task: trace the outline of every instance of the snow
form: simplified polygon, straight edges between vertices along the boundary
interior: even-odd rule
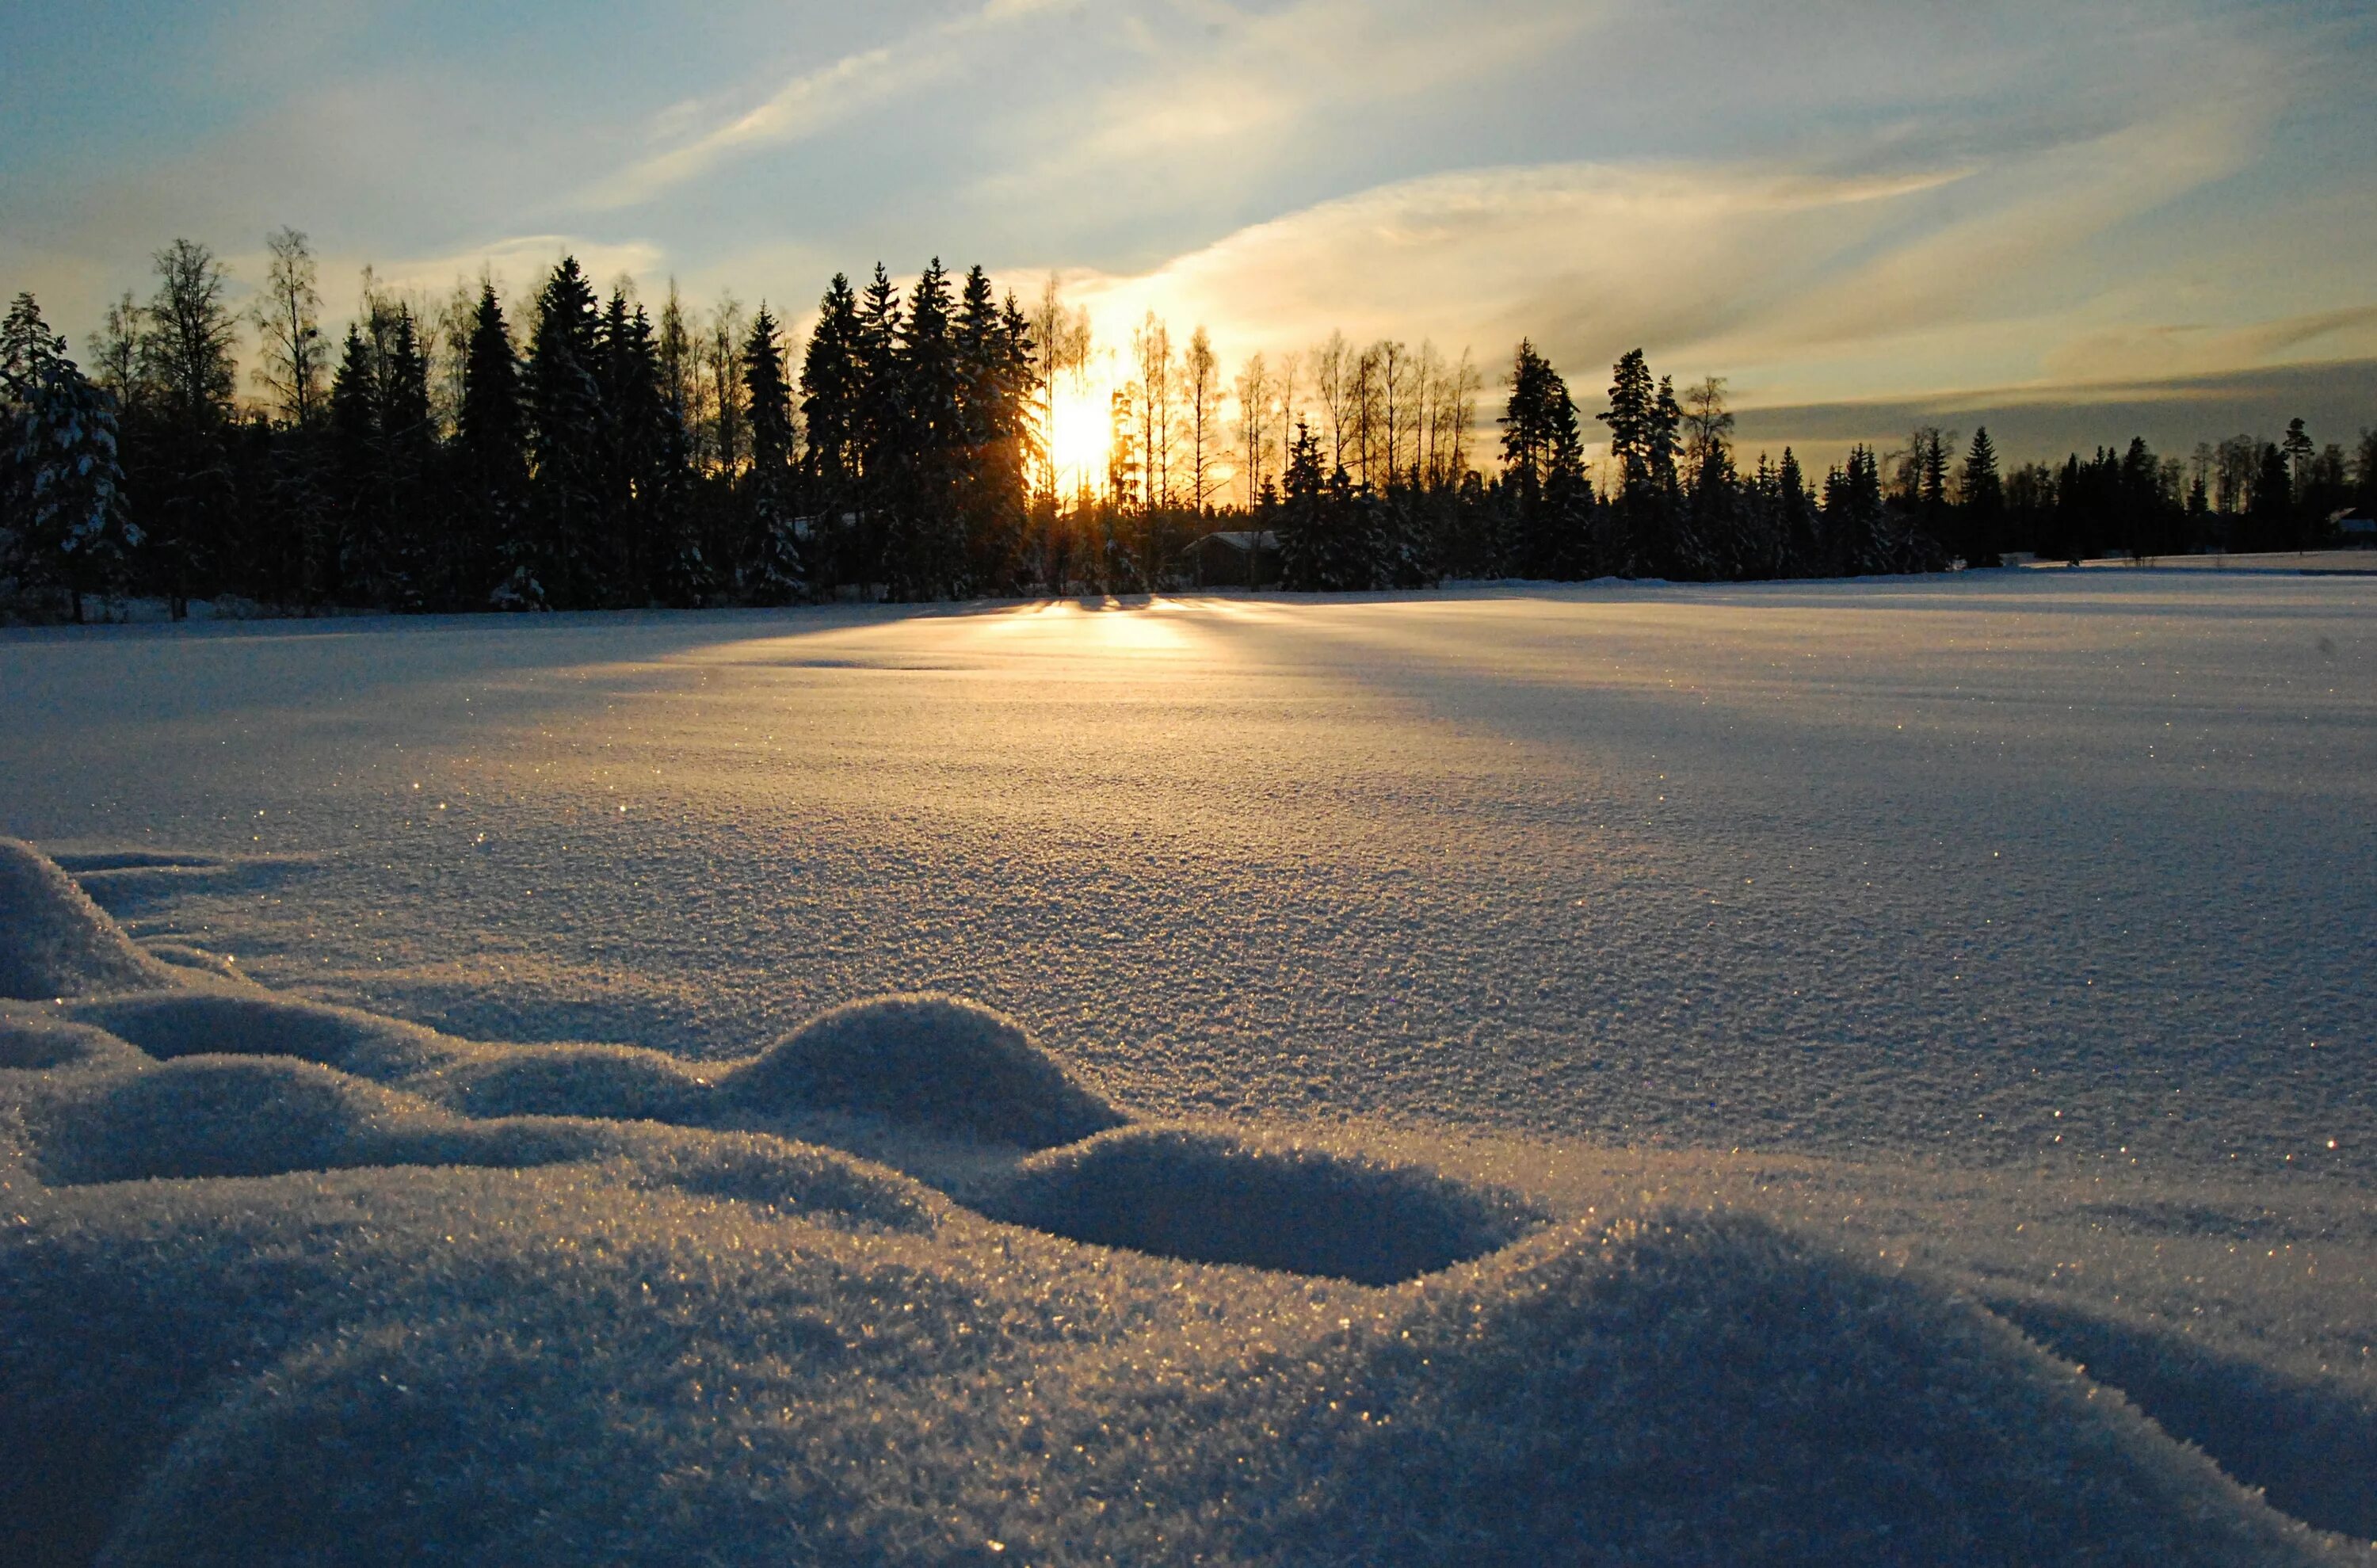
[[[1600,585],[1341,600],[1248,596],[1133,604],[113,627],[0,635],[0,833],[1,931],[0,1205],[0,1512],[45,1561],[2313,1561],[2377,1537],[2377,1108],[2371,1083],[2376,584],[2356,578],[2107,571],[1697,589]]]

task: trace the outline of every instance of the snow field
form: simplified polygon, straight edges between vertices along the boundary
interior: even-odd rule
[[[0,640],[0,824],[51,851],[0,850],[0,974],[27,977],[0,1018],[0,1511],[53,1561],[514,1561],[1103,1562],[2316,1561],[2377,1538],[2377,1104],[2371,1101],[2373,591],[2359,581],[2104,572],[1729,590],[1487,592],[1402,601],[672,617],[34,632]]]
[[[166,990],[111,991],[129,940],[14,843],[5,928],[16,973],[80,932],[89,969],[43,972],[67,998],[19,997],[0,1019],[0,1122],[21,1130],[0,1169],[9,1224],[0,1252],[0,1430],[10,1449],[0,1514],[34,1561],[159,1563],[672,1561],[1418,1562],[1752,1560],[2315,1562],[2342,1554],[1970,1301],[1738,1216],[1654,1209],[1554,1226],[1512,1197],[1412,1167],[1185,1130],[1119,1127],[1031,1156],[1016,1143],[1001,1226],[882,1166],[781,1137],[579,1115],[478,1118],[307,1057],[330,1058],[467,1104],[455,1070],[511,1057],[552,1064],[543,1089],[614,1103],[628,1051],[481,1046],[189,971]],[[688,1095],[800,1117],[799,1086],[824,1083],[838,1117],[862,1083],[868,1116],[948,1136],[956,1089],[988,1076],[999,1131],[1041,1131],[1060,1113],[1117,1121],[1005,1018],[936,998],[839,1010]],[[1403,1277],[1387,1291],[1313,1276]],[[1155,1252],[1271,1265],[1216,1269]]]

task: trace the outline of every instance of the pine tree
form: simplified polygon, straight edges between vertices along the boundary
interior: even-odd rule
[[[1612,462],[1617,472],[1617,520],[1621,539],[1615,566],[1623,572],[1658,576],[1674,574],[1687,551],[1679,548],[1677,516],[1679,490],[1676,462],[1682,415],[1668,380],[1654,381],[1640,349],[1625,353],[1614,368],[1608,412],[1597,417],[1610,428]]]
[[[1960,539],[1966,567],[1980,569],[2001,567],[2005,505],[2004,489],[1993,444],[1985,426],[1977,429],[1964,463],[1959,482]]]
[[[803,595],[807,588],[793,515],[794,434],[791,394],[778,324],[762,303],[743,350],[742,366],[752,452],[751,469],[744,480],[748,536],[745,585],[747,595],[759,604],[784,604]]]
[[[900,379],[905,401],[905,445],[895,519],[892,581],[902,598],[940,597],[954,591],[961,563],[959,481],[964,456],[960,377],[947,273],[936,257],[910,293],[900,355]]]
[[[1283,585],[1292,591],[1309,592],[1325,587],[1326,548],[1323,495],[1324,485],[1319,444],[1307,425],[1299,419],[1290,446],[1276,530]]]
[[[84,620],[86,594],[117,592],[124,585],[128,554],[141,537],[125,512],[114,399],[87,379],[66,352],[66,341],[50,333],[30,293],[19,293],[0,328],[0,580],[14,579],[20,594],[38,603],[62,592],[74,621]]]
[[[595,603],[603,497],[601,450],[603,407],[598,370],[600,317],[593,291],[574,256],[556,266],[540,294],[525,382],[532,466],[530,549],[499,592],[503,603],[524,607],[578,607]]]
[[[1827,548],[1820,513],[1793,448],[1786,448],[1776,472],[1776,530],[1785,575],[1798,577],[1832,575],[1838,570]]]
[[[433,557],[433,537],[427,491],[437,443],[429,394],[427,360],[412,309],[400,305],[388,327],[383,349],[379,419],[388,487],[386,502],[385,547],[374,602],[384,607],[411,610],[427,607],[437,562]]]
[[[854,442],[858,458],[857,524],[852,543],[853,573],[859,581],[890,583],[893,569],[889,557],[895,512],[905,501],[901,493],[905,456],[912,449],[908,426],[907,399],[900,345],[905,326],[901,299],[879,261],[858,303],[855,365]]]
[[[1851,450],[1845,471],[1835,470],[1827,478],[1823,506],[1823,525],[1836,569],[1849,576],[1888,572],[1895,569],[1899,552],[1892,536],[1877,453],[1861,443]]]
[[[1028,324],[1010,294],[1002,307],[983,268],[970,268],[961,290],[954,334],[960,398],[960,509],[966,589],[975,593],[1013,592],[1021,583],[1032,455],[1030,434],[1035,386]]]
[[[1589,485],[1585,484],[1582,443],[1573,400],[1562,377],[1526,340],[1517,349],[1509,381],[1510,396],[1502,420],[1503,496],[1509,514],[1515,569],[1526,576],[1572,580],[1591,573],[1593,550]]]
[[[387,491],[379,419],[378,367],[361,324],[351,324],[344,339],[340,362],[332,378],[328,406],[336,528],[324,565],[323,588],[333,600],[352,600],[363,592],[376,557],[376,514]]]
[[[521,399],[520,366],[501,305],[491,281],[484,281],[469,335],[452,455],[458,548],[458,598],[463,603],[487,603],[487,595],[521,581],[534,590],[528,602],[542,602],[542,586],[535,584],[526,528],[528,485],[526,416]]]
[[[2277,444],[2264,444],[2248,511],[2251,548],[2271,550],[2293,548],[2296,542],[2291,472],[2284,449]]]
[[[842,521],[846,514],[855,519],[864,459],[861,431],[866,411],[861,406],[866,344],[857,299],[844,274],[836,273],[820,302],[818,319],[805,351],[800,381],[801,406],[806,444],[804,465],[820,537],[812,537],[812,586],[825,587],[854,572],[863,577],[864,569],[852,558],[854,543]]]
[[[602,451],[607,546],[602,602],[636,605],[650,604],[687,524],[679,514],[686,505],[685,439],[682,418],[674,413],[658,341],[650,316],[640,305],[631,306],[616,290],[604,313],[601,337]]]

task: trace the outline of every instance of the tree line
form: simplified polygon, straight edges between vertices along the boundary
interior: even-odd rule
[[[698,313],[671,286],[656,309],[565,258],[511,309],[490,279],[431,301],[401,296],[365,274],[360,310],[338,341],[326,335],[317,263],[302,233],[271,235],[264,280],[239,312],[221,260],[186,239],[158,252],[152,296],[117,300],[78,365],[25,294],[0,323],[0,612],[83,619],[94,600],[229,598],[297,613],[348,606],[424,611],[781,604],[833,596],[907,599],[1150,591],[1187,581],[1192,541],[1231,528],[1274,542],[1276,581],[1298,589],[1416,588],[1451,579],[1642,577],[1705,581],[1932,571],[2025,551],[2052,558],[2307,545],[2335,511],[2377,506],[2377,436],[2364,431],[2356,453],[2314,445],[2299,420],[2279,442],[2240,437],[2170,460],[2144,444],[2001,472],[1991,438],[1922,427],[1890,452],[1861,445],[1820,476],[1788,450],[1743,464],[1721,377],[1677,390],[1637,350],[1613,366],[1594,462],[1568,382],[1529,341],[1507,370],[1490,473],[1479,431],[1484,377],[1468,355],[1332,338],[1308,353],[1250,357],[1228,378],[1201,325],[1180,346],[1153,312],[1133,333],[1110,406],[1103,463],[1066,473],[1047,447],[1061,386],[1086,384],[1093,333],[1051,281],[1028,309],[975,267],[955,277],[937,261],[903,288],[878,264],[862,287],[834,277],[806,342],[794,348],[775,314],[725,298]],[[259,348],[243,401],[236,351],[247,328]]]

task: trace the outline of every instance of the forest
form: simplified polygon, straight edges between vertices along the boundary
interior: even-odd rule
[[[565,257],[527,301],[506,301],[491,279],[436,299],[402,295],[365,274],[355,320],[332,342],[309,240],[287,228],[269,237],[266,275],[236,308],[230,270],[207,245],[180,239],[156,254],[153,294],[117,300],[78,363],[24,293],[0,324],[0,618],[109,619],[128,598],[255,614],[566,609],[1148,592],[1221,581],[1314,591],[1427,587],[1452,581],[1839,577],[1995,566],[2015,552],[2047,559],[2299,548],[2326,539],[2334,517],[2377,509],[2377,432],[2322,447],[2297,419],[2278,440],[2241,435],[2168,456],[2138,440],[2052,462],[2002,466],[1989,435],[1923,427],[1812,473],[1790,449],[1744,461],[1720,377],[1678,389],[1636,350],[1614,365],[1601,411],[1587,417],[1559,368],[1523,341],[1500,377],[1501,413],[1481,420],[1485,378],[1471,358],[1389,341],[1249,358],[1228,378],[1201,325],[1180,346],[1153,313],[1111,356],[1124,366],[1086,443],[1063,417],[1091,393],[1092,326],[1050,280],[1027,305],[975,267],[954,276],[937,261],[903,288],[878,264],[862,286],[833,278],[805,344],[767,307],[642,301],[624,278],[606,292]],[[1217,533],[1254,541],[1240,575],[1217,581],[1193,545]]]

